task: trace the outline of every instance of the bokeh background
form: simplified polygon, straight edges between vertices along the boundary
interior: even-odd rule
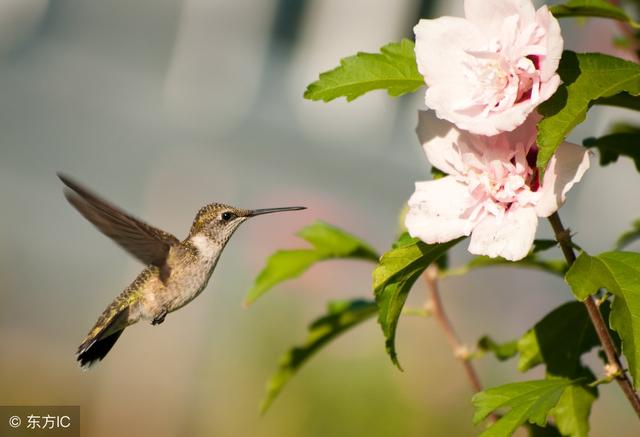
[[[264,418],[257,414],[265,383],[285,349],[303,340],[307,323],[323,312],[327,299],[370,296],[370,265],[359,262],[328,262],[277,288],[246,311],[240,303],[269,254],[280,248],[305,246],[293,233],[320,218],[361,236],[383,251],[394,239],[400,210],[412,191],[414,181],[427,178],[428,167],[413,133],[423,94],[393,100],[379,91],[352,102],[313,103],[302,99],[303,88],[340,59],[359,50],[376,51],[382,44],[408,36],[419,17],[462,14],[462,1],[361,0],[0,0],[0,405],[81,405],[82,436],[377,436],[472,435],[470,388],[433,320],[404,317],[398,331],[398,349],[405,371],[399,373],[385,354],[380,329],[373,320],[343,336],[320,353],[294,378]],[[91,226],[65,202],[56,171],[66,172],[132,213],[183,239],[198,208],[214,200],[251,208],[302,204],[310,209],[300,213],[267,216],[245,224],[232,239],[205,294],[158,326],[141,325],[128,329],[107,359],[88,372],[81,372],[74,360],[75,349],[104,307],[136,276],[141,266]],[[561,280],[536,272],[494,267],[442,283],[443,300],[461,336],[470,345],[484,333],[504,341],[520,335],[551,309],[572,297]],[[595,160],[583,183],[573,189],[562,215],[581,245],[592,252],[604,251],[640,212],[639,179],[631,162],[624,159],[614,167],[600,168]],[[593,412],[593,436],[637,436],[633,414],[616,385],[604,386]],[[603,19],[582,23],[563,21],[567,48],[610,51],[616,25]],[[485,386],[541,376],[541,369],[519,376],[513,362],[499,363],[487,356],[476,364]],[[612,119],[633,119],[630,112],[596,109],[574,135],[574,141],[604,132]],[[417,283],[410,303],[421,305],[425,291]],[[463,263],[468,257],[462,245],[452,253],[454,263]],[[541,222],[539,236],[550,235],[547,223]]]

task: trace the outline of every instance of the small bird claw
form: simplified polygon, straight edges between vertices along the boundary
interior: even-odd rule
[[[166,316],[168,312],[166,312],[168,311],[163,309],[163,311],[157,316],[153,319],[152,324],[153,325],[158,325],[162,323],[165,319]]]

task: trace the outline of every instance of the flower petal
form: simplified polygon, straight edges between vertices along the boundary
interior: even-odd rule
[[[446,16],[435,19],[421,19],[418,24],[414,27],[416,60],[419,72],[424,76],[427,85],[449,81],[458,84],[464,82],[464,71],[459,68],[463,61],[470,57],[465,51],[482,49],[486,42],[482,32],[465,19],[458,17],[451,17]],[[457,90],[448,90],[455,93]],[[455,66],[455,70],[450,69]]]
[[[411,236],[416,237],[429,244],[446,242],[464,235],[469,235],[474,225],[470,220],[460,218],[470,205],[471,199],[467,186],[459,182],[453,177],[448,176],[441,179],[416,183],[416,190],[409,200],[409,210],[405,219],[405,224]]]
[[[523,123],[539,102],[533,102],[530,100],[525,100],[515,105],[500,112],[491,112],[482,117],[476,116],[469,116],[454,112],[449,116],[451,121],[455,123],[460,128],[476,134],[488,136],[493,136],[503,132],[508,132],[513,130]]]
[[[458,141],[460,136],[460,131],[452,124],[448,122],[434,117],[427,111],[419,111],[419,119],[416,131],[419,140],[431,165],[448,174],[458,174],[463,168],[460,154],[455,145]]]
[[[534,21],[536,12],[531,0],[466,0],[464,4],[465,16],[467,19],[488,32],[496,32],[500,31],[502,24],[506,18],[515,15],[520,17],[521,22],[530,22]]]
[[[557,19],[552,14],[544,4],[536,13],[536,21],[546,32],[543,40],[546,47],[546,55],[540,60],[540,70],[543,83],[549,80],[554,76],[559,64],[560,59],[562,55],[564,44],[559,23]],[[554,89],[550,95],[556,90]]]
[[[542,194],[536,206],[536,212],[539,217],[547,217],[559,209],[566,199],[566,194],[576,182],[580,181],[584,173],[589,167],[589,152],[584,148],[568,142],[564,142],[558,148],[550,160],[545,173],[543,182],[540,189]]]
[[[538,113],[534,111],[518,126],[518,128],[511,131],[503,132],[507,143],[516,148],[518,144],[523,144],[527,153],[531,146],[535,144],[538,131],[537,129],[537,125],[542,118]]]
[[[511,261],[516,261],[525,257],[530,250],[534,240],[538,220],[534,207],[517,207],[506,212],[501,221],[494,215],[487,216],[482,222],[477,225],[473,231],[469,248],[469,252],[479,255],[487,255],[492,258],[499,256]]]
[[[541,103],[549,99],[556,91],[561,83],[561,80],[558,74],[553,74],[548,80],[547,82],[543,82],[541,85],[539,99],[536,103]]]
[[[465,69],[461,67],[473,57],[466,52],[481,49],[487,44],[482,32],[463,18],[455,17],[441,17],[436,19],[427,20],[423,19],[414,27],[416,60],[419,72],[423,75],[428,86],[425,96],[425,102],[428,107],[436,109],[442,112],[437,117],[448,119],[446,115],[451,109],[451,102],[457,102],[467,99],[471,91],[468,87],[472,85],[465,76]]]
[[[531,0],[465,0],[466,19],[451,17],[442,17],[432,20],[422,20],[415,26],[416,42],[415,49],[418,68],[428,86],[425,95],[425,104],[436,112],[437,117],[452,122],[460,129],[480,135],[492,136],[504,131],[511,131],[524,122],[529,114],[542,102],[548,99],[558,88],[560,79],[556,72],[563,48],[563,42],[558,22],[545,5],[536,11]]]

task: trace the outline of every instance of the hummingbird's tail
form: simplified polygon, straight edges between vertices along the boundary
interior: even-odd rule
[[[78,349],[77,355],[77,359],[83,369],[88,369],[96,362],[102,360],[112,348],[128,324],[129,306],[123,308],[117,309],[109,307],[101,317]]]

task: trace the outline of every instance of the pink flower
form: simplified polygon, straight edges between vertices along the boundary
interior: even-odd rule
[[[456,17],[445,17],[429,20],[421,20],[414,28],[416,39],[415,49],[418,68],[428,86],[425,98],[426,106],[435,110],[438,117],[454,123],[458,128],[482,135],[492,135],[511,130],[522,124],[535,107],[550,97],[560,85],[560,79],[556,72],[563,48],[563,43],[558,22],[544,5],[536,11],[530,0],[465,0],[465,19]]]
[[[499,256],[514,261],[524,258],[532,246],[539,217],[548,217],[564,203],[567,191],[580,179],[589,166],[589,155],[585,148],[569,143],[562,143],[548,164],[542,185],[535,164],[538,150],[535,143],[538,114],[533,114],[518,128],[513,131],[490,137],[472,134],[457,128],[449,123],[437,119],[427,133],[425,112],[421,112],[417,132],[428,159],[432,165],[448,174],[440,179],[416,183],[416,189],[409,201],[409,211],[405,220],[410,235],[430,244],[446,242],[459,237],[471,235],[469,251],[477,255]]]

